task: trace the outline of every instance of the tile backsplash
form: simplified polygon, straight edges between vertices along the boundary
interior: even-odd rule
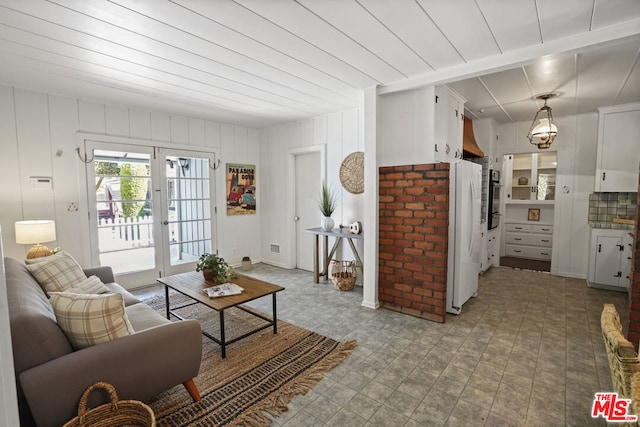
[[[615,217],[624,218],[635,219],[637,212],[637,197],[638,193],[634,192],[622,192],[618,193],[591,193],[589,199],[589,208],[588,221],[593,222],[612,222]]]

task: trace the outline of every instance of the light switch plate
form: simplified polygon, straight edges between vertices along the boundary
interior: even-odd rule
[[[31,189],[34,190],[51,190],[52,188],[52,178],[50,177],[42,177],[32,176],[31,178],[30,176],[30,181]]]

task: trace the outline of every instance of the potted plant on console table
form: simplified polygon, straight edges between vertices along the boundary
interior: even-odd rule
[[[320,199],[318,201],[318,206],[323,216],[321,223],[321,227],[326,231],[331,231],[336,223],[334,221],[331,217],[332,213],[335,211],[337,202],[336,201],[336,197],[332,191],[323,183],[322,188]]]
[[[202,271],[206,281],[210,281],[219,284],[224,283],[231,278],[235,276],[235,271],[223,258],[218,256],[215,254],[204,253],[200,257],[195,269],[198,272]]]

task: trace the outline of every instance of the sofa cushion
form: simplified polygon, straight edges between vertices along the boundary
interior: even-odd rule
[[[127,318],[122,295],[118,294],[101,294],[97,295],[77,294],[66,292],[50,292],[50,299],[58,324],[66,335],[74,349],[82,349],[93,345],[111,341],[117,338],[129,335],[135,332]]]
[[[139,303],[126,307],[127,318],[129,319],[131,325],[136,333],[147,329],[165,324],[172,323],[167,318],[161,315],[155,310],[148,305],[140,301]]]
[[[33,260],[27,260],[27,268],[47,293],[56,292],[62,292],[83,281],[87,278],[82,269],[75,259],[64,250],[53,255]]]

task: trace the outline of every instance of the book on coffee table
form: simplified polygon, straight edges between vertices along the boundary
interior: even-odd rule
[[[231,283],[225,283],[223,284],[207,288],[203,290],[210,298],[214,298],[233,295],[237,295],[243,292],[243,288],[235,284]]]

